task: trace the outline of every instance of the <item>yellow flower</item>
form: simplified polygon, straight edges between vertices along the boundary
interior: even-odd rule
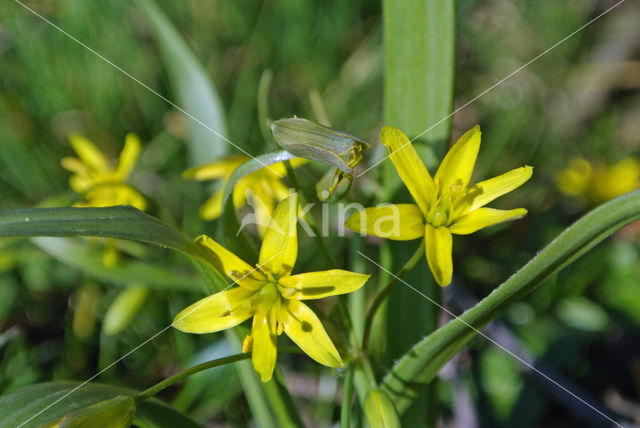
[[[566,195],[580,199],[591,205],[597,205],[640,187],[640,161],[631,157],[627,157],[610,167],[599,164],[594,165],[585,159],[577,158],[571,160],[568,167],[559,172],[556,177],[556,185],[559,191]]]
[[[82,194],[84,200],[75,204],[75,206],[94,207],[101,207],[119,205],[130,205],[142,210],[146,210],[146,200],[138,191],[126,183],[140,154],[140,143],[138,137],[133,134],[127,134],[125,144],[120,156],[118,165],[114,168],[104,155],[98,150],[94,144],[84,137],[79,135],[74,135],[70,137],[71,144],[79,158],[67,157],[62,159],[61,163],[63,167],[73,173],[69,180],[71,188],[78,193]]]
[[[256,214],[256,222],[259,227],[260,233],[264,233],[263,225],[267,225],[277,202],[285,198],[289,193],[288,187],[282,182],[282,177],[286,175],[286,169],[282,161],[247,175],[238,181],[234,187],[232,197],[236,209],[243,207],[247,202],[247,196],[251,197]],[[222,183],[219,188],[200,208],[200,216],[205,220],[213,220],[219,217],[221,213],[225,186],[234,170],[239,166],[251,158],[240,155],[235,155],[220,159],[214,162],[190,169],[183,173],[183,178],[201,180],[199,181],[221,179]],[[305,159],[295,158],[290,161],[294,168],[306,163]]]
[[[147,201],[141,193],[126,183],[140,154],[140,142],[137,136],[131,133],[126,136],[124,147],[120,155],[118,165],[114,167],[98,148],[85,137],[78,135],[71,135],[70,140],[71,144],[79,158],[69,157],[62,158],[61,164],[64,168],[73,173],[69,181],[71,189],[82,195],[83,199],[73,205],[77,207],[104,207],[120,205],[129,205],[144,211],[147,205]],[[115,265],[119,257],[115,239],[106,239],[103,262],[106,267],[111,267]]]
[[[391,161],[417,204],[391,204],[368,208],[353,215],[346,221],[345,226],[357,232],[394,240],[411,240],[424,237],[426,246],[426,258],[430,269],[437,283],[444,287],[451,282],[453,269],[452,256],[452,234],[466,235],[486,227],[505,221],[520,218],[527,213],[526,209],[501,210],[482,207],[490,202],[520,186],[532,176],[532,167],[525,166],[471,186],[469,184],[479,149],[481,137],[480,128],[476,126],[462,136],[446,155],[433,179],[408,139],[399,129],[384,126],[381,133],[381,143],[388,148]]]
[[[342,367],[342,359],[315,313],[301,301],[352,292],[359,289],[370,276],[337,269],[291,275],[297,256],[297,195],[293,194],[280,202],[266,231],[261,248],[257,267],[253,268],[210,238],[202,235],[193,242],[212,263],[239,286],[212,295],[197,302],[177,314],[172,325],[185,332],[196,333],[210,333],[233,327],[253,316],[252,333],[244,340],[243,351],[252,350],[252,363],[264,383],[271,379],[275,365],[277,353],[277,336],[284,331],[302,350],[319,363],[331,367]]]

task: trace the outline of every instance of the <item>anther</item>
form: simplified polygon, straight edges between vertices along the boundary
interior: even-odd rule
[[[289,298],[293,296],[297,291],[295,288],[288,287],[283,289],[282,289],[281,293],[284,297]]]

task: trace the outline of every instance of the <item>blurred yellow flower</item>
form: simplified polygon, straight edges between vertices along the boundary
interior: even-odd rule
[[[452,256],[452,234],[465,235],[498,223],[523,217],[527,213],[526,209],[501,210],[483,207],[488,203],[525,183],[532,176],[532,167],[525,166],[471,186],[469,184],[480,146],[481,136],[480,128],[476,126],[461,137],[444,158],[433,179],[405,134],[393,127],[383,127],[380,140],[389,150],[390,158],[400,177],[417,204],[389,204],[365,209],[352,216],[346,221],[345,226],[357,232],[394,240],[411,240],[424,237],[426,246],[426,258],[430,269],[437,283],[444,287],[451,282],[453,269]]]
[[[88,207],[102,207],[120,205],[130,205],[144,211],[147,204],[145,198],[135,189],[126,183],[139,156],[141,148],[138,137],[133,134],[127,134],[125,141],[125,145],[120,155],[118,164],[115,168],[97,147],[83,136],[75,135],[70,137],[71,144],[79,158],[69,157],[62,158],[61,164],[64,168],[73,173],[69,180],[70,188],[83,196],[83,200],[73,206]]]
[[[339,354],[315,313],[300,300],[315,299],[352,292],[360,288],[370,276],[337,269],[291,275],[297,256],[297,215],[298,207],[297,194],[292,194],[279,203],[264,236],[257,267],[253,268],[248,264],[205,235],[196,238],[194,244],[210,260],[211,264],[233,280],[238,286],[215,294],[196,302],[176,315],[172,325],[185,333],[210,333],[233,327],[253,317],[252,330],[243,343],[243,353],[252,350],[252,363],[264,383],[271,379],[277,356],[277,336],[284,332],[306,353],[317,362],[330,367],[341,367],[343,363]]]
[[[134,188],[126,183],[133,169],[141,151],[140,141],[136,135],[131,133],[126,136],[124,147],[119,157],[119,161],[116,168],[93,143],[83,136],[73,134],[70,138],[71,144],[79,158],[69,157],[62,158],[61,164],[64,168],[73,173],[69,180],[71,189],[82,195],[82,200],[73,205],[77,207],[104,207],[120,205],[129,205],[143,211],[147,208],[147,202],[143,195]],[[104,265],[108,267],[116,265],[119,256],[115,239],[107,239],[103,259]]]
[[[288,187],[282,182],[282,177],[286,176],[286,169],[283,162],[278,162],[247,175],[238,181],[234,187],[232,197],[236,209],[243,207],[247,202],[247,198],[251,198],[252,205],[255,210],[257,224],[261,235],[265,232],[261,225],[267,225],[276,203],[289,195]],[[240,155],[232,155],[207,164],[189,169],[183,173],[183,178],[201,180],[222,180],[219,189],[200,207],[200,216],[205,220],[213,220],[219,217],[221,213],[225,186],[234,170],[242,164],[251,158]],[[306,163],[307,159],[295,158],[289,161],[294,168]]]
[[[640,161],[632,157],[627,157],[610,167],[600,164],[593,164],[583,158],[576,158],[570,161],[569,165],[558,173],[555,180],[558,190],[565,195],[579,199],[590,205],[597,205],[640,187]]]

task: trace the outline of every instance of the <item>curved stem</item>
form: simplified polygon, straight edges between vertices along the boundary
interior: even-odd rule
[[[362,346],[363,353],[367,350],[374,318],[377,311],[388,296],[391,291],[402,277],[413,268],[424,254],[425,242],[421,239],[421,243],[412,256],[398,272],[392,276],[392,277],[385,287],[377,294],[367,312],[365,320],[365,325]]]
[[[252,354],[250,353],[242,353],[216,359],[202,363],[184,370],[162,381],[139,393],[135,398],[136,404],[154,395],[175,383],[187,377],[210,368],[216,367],[250,358]],[[279,349],[279,353],[300,353],[299,349],[295,347],[284,347]]]
[[[351,422],[351,411],[353,396],[354,367],[350,365],[347,369],[345,377],[343,384],[343,393],[341,406],[340,427],[343,428],[350,428]]]

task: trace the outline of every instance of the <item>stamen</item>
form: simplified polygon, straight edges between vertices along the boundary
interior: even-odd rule
[[[293,296],[298,291],[294,288],[288,287],[287,288],[283,288],[281,291],[281,293],[284,297],[289,298]]]
[[[247,273],[243,274],[242,272],[236,270],[232,270],[230,271],[229,272],[229,276],[233,279],[238,280],[242,278],[247,275]]]
[[[253,342],[253,338],[251,335],[247,335],[244,340],[242,346],[242,352],[245,353],[249,352],[252,348]]]

